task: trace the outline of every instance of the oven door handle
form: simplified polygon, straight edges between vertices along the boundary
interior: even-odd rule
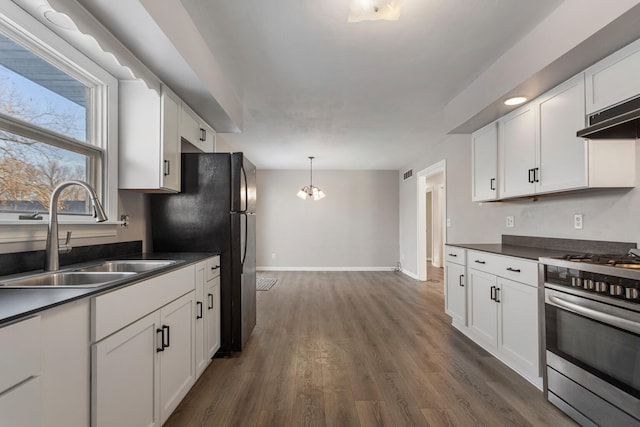
[[[557,306],[586,317],[636,334],[640,335],[640,323],[627,319],[616,316],[570,302],[553,295],[548,295],[548,301]]]

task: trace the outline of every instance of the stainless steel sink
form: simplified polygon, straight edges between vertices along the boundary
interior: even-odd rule
[[[149,271],[176,263],[176,260],[115,260],[106,262],[94,266],[84,267],[75,271],[81,272],[130,272],[137,273]]]
[[[81,272],[75,271],[73,272],[59,272],[43,274],[16,279],[11,280],[0,283],[0,286],[14,288],[45,288],[54,287],[61,288],[84,287],[91,288],[101,286],[111,282],[129,277],[135,274],[135,272]]]

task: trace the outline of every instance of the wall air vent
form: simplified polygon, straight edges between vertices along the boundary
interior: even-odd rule
[[[405,181],[411,178],[413,174],[413,170],[412,169],[408,169],[410,170],[405,171],[403,175],[403,181]]]

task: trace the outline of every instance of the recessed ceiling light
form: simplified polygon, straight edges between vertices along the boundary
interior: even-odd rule
[[[506,100],[504,102],[505,105],[512,106],[521,104],[527,101],[529,99],[526,97],[521,96],[517,97],[513,97]]]

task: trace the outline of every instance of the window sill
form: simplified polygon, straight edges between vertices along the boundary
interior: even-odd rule
[[[0,243],[9,243],[26,242],[45,241],[47,236],[48,221],[43,220],[30,222],[14,220],[0,220]],[[103,223],[99,223],[75,220],[65,221],[59,221],[60,239],[64,240],[67,231],[72,231],[72,241],[79,238],[111,237],[116,235],[118,227],[123,223],[119,221],[108,221]]]

